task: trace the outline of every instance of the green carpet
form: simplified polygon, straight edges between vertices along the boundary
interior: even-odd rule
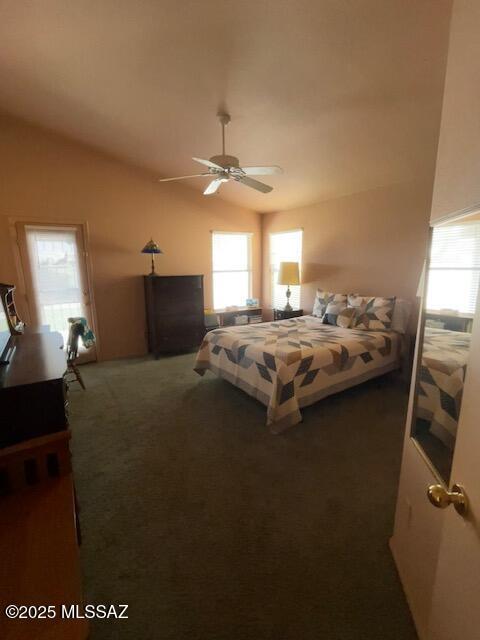
[[[83,366],[87,392],[74,387],[70,393],[74,468],[81,513],[85,602],[129,604],[129,621],[99,621],[92,626],[92,640],[413,640],[416,636],[387,543],[392,530],[407,397],[393,374],[326,399],[303,411],[304,422],[279,436],[272,436],[265,427],[265,407],[209,372],[202,379],[192,371],[194,356],[190,354],[157,360],[134,359]]]

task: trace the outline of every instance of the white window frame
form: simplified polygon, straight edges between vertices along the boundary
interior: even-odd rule
[[[275,287],[277,284],[278,273],[279,269],[273,264],[272,253],[272,237],[287,234],[298,232],[300,233],[300,254],[298,258],[300,273],[300,279],[301,281],[303,246],[303,228],[295,228],[291,229],[288,229],[276,232],[270,232],[269,237],[269,254],[270,276],[270,300],[272,307],[276,307],[275,294]],[[290,302],[294,308],[298,305],[299,309],[301,304],[301,285],[295,285],[295,289],[298,286],[298,301],[294,300],[290,300]],[[286,297],[285,302],[281,305],[282,309],[286,302]]]
[[[212,301],[214,309],[215,307],[215,297],[214,278],[214,274],[219,273],[242,273],[246,271],[248,274],[248,297],[251,298],[252,296],[253,268],[252,263],[252,240],[253,232],[234,231],[218,231],[214,230],[211,232],[212,254]],[[247,269],[215,270],[213,267],[214,235],[229,235],[246,236],[247,240]]]

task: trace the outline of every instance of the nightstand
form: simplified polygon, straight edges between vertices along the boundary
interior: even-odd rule
[[[294,309],[289,311],[282,309],[274,309],[273,312],[274,317],[274,321],[283,320],[297,317],[304,316],[303,309]]]

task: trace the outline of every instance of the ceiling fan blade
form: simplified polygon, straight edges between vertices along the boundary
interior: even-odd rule
[[[283,174],[283,169],[278,166],[251,166],[249,167],[241,167],[242,171],[247,175],[266,175]]]
[[[208,160],[195,157],[192,157],[193,160],[213,169],[224,171],[224,168],[219,165]]]
[[[270,186],[258,181],[248,177],[237,177],[234,179],[245,185],[263,193],[267,193],[272,191],[273,187]]]
[[[222,183],[223,182],[227,180],[223,179],[219,179],[217,178],[210,182],[208,186],[206,188],[203,193],[205,195],[211,195],[217,192],[218,189]]]
[[[165,182],[179,180],[192,178],[197,177],[203,177],[211,175],[208,171],[206,173],[183,176],[167,178],[159,179],[159,182]]]

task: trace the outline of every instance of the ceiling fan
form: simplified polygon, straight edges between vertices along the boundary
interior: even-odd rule
[[[257,166],[241,167],[237,157],[225,154],[225,126],[229,123],[231,119],[229,115],[225,113],[219,113],[218,116],[222,129],[222,154],[213,156],[208,160],[195,157],[191,159],[209,168],[203,173],[191,175],[160,179],[159,182],[165,182],[192,178],[197,177],[211,177],[213,178],[204,191],[204,195],[211,195],[217,192],[222,183],[234,180],[240,183],[263,193],[268,193],[274,188],[248,176],[257,175],[271,175],[283,173],[283,169],[278,166]]]

